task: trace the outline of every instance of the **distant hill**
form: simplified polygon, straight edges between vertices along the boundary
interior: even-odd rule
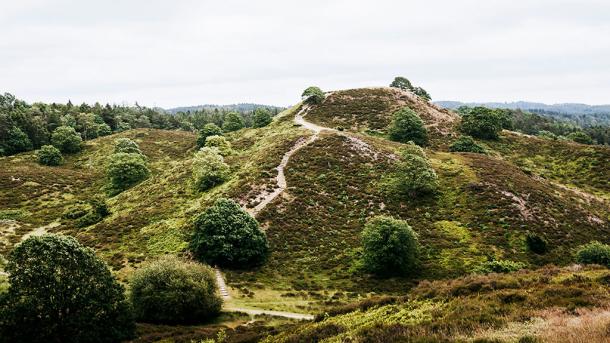
[[[174,114],[180,112],[194,111],[205,110],[212,110],[217,109],[227,111],[248,112],[260,107],[263,107],[273,109],[278,109],[278,112],[286,108],[282,107],[270,105],[248,103],[239,103],[241,104],[218,105],[212,104],[208,104],[192,106],[188,106],[178,107],[167,109],[163,109],[164,112]]]
[[[493,108],[514,109],[519,109],[540,114],[557,119],[572,121],[584,126],[593,125],[610,125],[610,105],[591,105],[575,103],[552,104],[552,105],[541,103],[521,101],[515,102],[475,102],[467,103],[456,101],[438,101],[434,104],[449,109],[456,109],[461,106],[467,106],[472,107],[477,106],[481,106]]]

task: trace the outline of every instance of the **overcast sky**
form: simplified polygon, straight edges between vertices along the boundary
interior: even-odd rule
[[[165,107],[210,103],[221,104],[245,102],[285,105],[296,103],[303,89],[310,85],[318,85],[324,90],[387,85],[394,76],[402,75],[429,91],[434,100],[575,102],[594,104],[610,103],[610,0],[494,0],[466,1],[444,0],[408,1],[312,0],[300,1],[276,0],[244,1],[222,0],[208,1],[18,0],[0,0],[0,92],[9,92],[28,101],[134,103]]]

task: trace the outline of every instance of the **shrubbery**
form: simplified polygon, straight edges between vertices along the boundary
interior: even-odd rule
[[[253,117],[253,126],[256,128],[260,128],[266,126],[272,122],[272,118],[271,114],[269,110],[265,108],[257,108],[254,110]]]
[[[196,218],[195,223],[195,231],[190,246],[191,250],[197,258],[209,264],[241,268],[261,264],[266,258],[268,251],[268,244],[266,236],[261,230],[257,221],[240,207],[235,201],[221,198]]]
[[[319,104],[325,99],[325,95],[324,93],[320,88],[315,86],[311,86],[311,87],[306,88],[301,95],[304,100],[305,103],[312,104]]]
[[[217,148],[211,148],[205,147],[196,152],[193,162],[193,177],[196,189],[200,191],[204,191],[223,183],[229,178],[229,166],[225,163]]]
[[[567,138],[573,141],[578,143],[590,145],[594,143],[593,139],[587,134],[585,132],[579,131],[578,131],[570,133],[567,137]]]
[[[226,156],[230,154],[232,150],[231,147],[230,143],[228,142],[224,136],[209,136],[206,140],[205,147],[212,148],[217,148],[220,153],[222,156]]]
[[[462,121],[460,127],[461,131],[466,134],[477,138],[486,139],[499,139],[499,133],[502,129],[502,119],[494,110],[483,107],[474,107],[466,113],[462,115]]]
[[[405,276],[414,274],[417,262],[418,250],[418,242],[416,233],[411,228],[406,221],[396,219],[384,216],[377,216],[367,222],[362,233],[363,255],[363,263],[366,270],[374,274],[385,277],[390,276]]]
[[[0,342],[117,342],[132,338],[135,328],[130,307],[124,296],[124,289],[114,278],[105,263],[94,254],[93,250],[83,246],[73,238],[59,235],[43,235],[29,238],[16,246],[10,254],[6,270],[9,274],[10,287],[0,307]]]
[[[528,233],[526,236],[526,240],[525,240],[528,250],[537,254],[543,254],[547,252],[548,250],[548,244],[546,240],[544,238],[537,234],[532,233]]]
[[[401,153],[401,159],[398,164],[397,173],[397,187],[399,192],[413,196],[435,193],[438,187],[438,178],[436,173],[427,159],[425,154],[421,148],[417,149],[414,144],[410,144],[405,147]]]
[[[75,129],[69,126],[60,126],[53,131],[51,137],[51,141],[52,145],[59,149],[63,153],[75,153],[80,151],[82,147],[82,139],[80,135],[75,131]]]
[[[119,192],[135,185],[148,177],[150,173],[150,171],[146,165],[146,157],[140,154],[130,153],[117,153],[112,155],[106,170],[113,192]]]
[[[408,79],[404,77],[395,77],[395,79],[391,82],[390,87],[401,89],[406,91],[410,91],[423,99],[427,101],[431,100],[431,96],[426,90],[421,87],[414,87]]]
[[[450,145],[449,150],[452,152],[465,152],[480,153],[484,154],[486,152],[484,148],[476,143],[472,137],[468,136],[461,136],[455,141]]]
[[[8,155],[31,150],[33,145],[29,137],[18,127],[14,127],[9,129],[7,133],[6,143],[4,147],[0,147],[3,150],[1,155],[8,154]]]
[[[52,166],[57,166],[63,163],[63,158],[60,150],[51,145],[44,145],[38,150],[37,155],[39,163],[43,165]]]
[[[142,154],[141,150],[136,142],[128,138],[119,138],[115,140],[115,144],[114,153],[131,153]]]
[[[226,132],[230,132],[239,130],[245,127],[245,124],[243,119],[239,113],[235,112],[229,112],[226,116],[223,124],[223,128],[222,129]]]
[[[508,273],[520,270],[526,268],[526,264],[509,260],[495,260],[495,259],[486,262],[477,269],[477,272],[484,274],[493,273]]]
[[[131,282],[131,298],[136,319],[144,322],[174,324],[193,324],[200,323],[218,316],[220,312],[222,301],[217,291],[214,271],[210,267],[196,263],[183,261],[174,257],[166,257],[144,265],[134,273]]]
[[[206,142],[207,137],[214,136],[220,136],[223,134],[223,130],[219,127],[216,125],[212,123],[207,123],[200,131],[199,129],[199,134],[197,140],[197,147],[200,148],[204,147]]]
[[[589,243],[580,247],[577,252],[577,262],[583,264],[597,264],[605,266],[610,268],[610,246],[597,241],[593,241]]]
[[[427,142],[427,131],[422,120],[420,118],[414,111],[406,107],[399,110],[393,114],[393,118],[388,130],[390,139],[396,141],[405,143],[411,141],[421,146],[425,145]]]

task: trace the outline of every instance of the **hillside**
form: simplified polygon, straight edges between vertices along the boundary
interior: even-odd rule
[[[0,254],[4,255],[27,235],[56,232],[75,236],[107,261],[121,281],[126,282],[141,262],[164,254],[187,255],[194,217],[221,196],[234,199],[256,216],[268,237],[271,254],[263,266],[248,270],[223,270],[231,298],[224,307],[242,308],[312,314],[329,312],[331,317],[301,327],[263,318],[260,325],[231,331],[228,337],[258,340],[281,329],[287,331],[267,340],[296,342],[327,338],[329,342],[351,337],[358,341],[389,341],[389,337],[416,337],[435,331],[440,339],[486,337],[515,324],[526,332],[529,318],[553,320],[550,308],[568,308],[572,317],[582,308],[592,309],[591,316],[607,316],[599,311],[608,305],[608,270],[596,267],[572,268],[576,248],[594,239],[610,244],[610,148],[563,141],[552,141],[503,130],[498,141],[477,141],[489,151],[485,154],[450,152],[448,147],[458,136],[459,115],[425,101],[411,93],[392,88],[365,88],[330,92],[319,105],[299,104],[277,115],[271,124],[262,128],[248,128],[225,134],[234,151],[224,159],[231,168],[231,180],[204,193],[194,191],[191,179],[191,167],[196,146],[196,133],[150,129],[135,129],[87,141],[82,152],[68,157],[64,166],[52,167],[39,166],[33,152],[0,158]],[[406,220],[418,235],[421,248],[418,272],[414,277],[377,278],[362,270],[360,234],[367,219],[382,214]],[[390,186],[396,177],[400,149],[406,145],[388,140],[387,128],[395,111],[406,106],[415,111],[429,131],[430,143],[424,150],[438,176],[439,188],[436,195],[418,198],[396,193]],[[62,214],[71,206],[99,194],[108,196],[104,169],[116,138],[129,137],[138,143],[153,173],[147,180],[107,200],[111,215],[90,227],[79,228]],[[491,260],[521,262],[529,270],[506,275],[470,276]],[[184,329],[140,325],[140,333],[160,338],[167,332],[178,341],[211,336],[220,326],[183,337]],[[528,233],[544,237],[550,249],[546,254],[533,254],[524,244]],[[336,307],[352,304],[374,295],[387,295],[366,305],[351,305],[338,314]],[[479,309],[476,325],[458,319]],[[285,189],[277,185],[276,177],[280,171],[285,177]],[[426,324],[415,331],[411,326]]]

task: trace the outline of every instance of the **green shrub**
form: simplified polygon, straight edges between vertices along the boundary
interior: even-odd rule
[[[110,126],[108,124],[104,123],[97,125],[97,134],[99,137],[106,136],[112,134],[112,130]]]
[[[204,147],[206,142],[207,137],[214,136],[221,136],[223,133],[222,129],[216,125],[212,123],[207,123],[200,131],[199,129],[199,134],[197,140],[197,147],[200,148]]]
[[[221,198],[196,218],[195,223],[195,230],[190,247],[196,257],[200,260],[210,264],[240,268],[261,264],[266,258],[268,251],[268,244],[266,236],[261,230],[257,221],[240,207],[235,201]]]
[[[78,227],[85,227],[97,223],[110,214],[108,207],[104,198],[97,196],[85,202],[80,202],[68,207],[64,212],[62,216],[65,219],[76,220],[75,225]]]
[[[393,118],[388,130],[390,139],[396,141],[405,143],[411,141],[421,146],[425,145],[427,142],[427,131],[422,120],[420,118],[414,111],[406,107],[399,110],[393,114]]]
[[[590,145],[594,144],[593,140],[589,135],[582,131],[571,132],[567,137],[567,138],[573,141],[578,143]]]
[[[232,153],[231,145],[226,139],[224,136],[209,136],[206,140],[205,147],[212,148],[217,148],[221,155],[224,156],[230,155],[231,151]]]
[[[406,221],[396,219],[384,216],[377,216],[367,222],[362,233],[363,255],[363,263],[366,270],[374,274],[385,277],[390,276],[403,276],[412,275],[415,271],[418,253],[418,242],[416,233],[411,228]]]
[[[150,171],[146,165],[146,159],[142,154],[126,153],[118,153],[111,155],[109,163],[107,167],[106,172],[111,184],[112,192],[119,192],[137,184],[148,177],[150,173]]]
[[[320,104],[325,98],[325,94],[319,87],[313,86],[306,88],[303,92],[301,96],[305,103],[312,104]]]
[[[236,112],[229,112],[225,117],[223,125],[223,131],[226,132],[230,132],[239,130],[245,127],[244,121],[240,114]]]
[[[537,133],[537,135],[538,137],[551,140],[557,140],[558,138],[558,136],[550,131],[542,130]]]
[[[450,152],[465,152],[480,153],[485,154],[485,149],[481,146],[476,143],[472,137],[468,136],[462,136],[455,140],[449,148]]]
[[[477,272],[484,274],[493,273],[508,273],[520,270],[525,268],[526,264],[509,260],[494,260],[496,259],[486,262],[478,268],[477,267]]]
[[[431,100],[431,96],[430,95],[426,90],[421,87],[414,87],[412,91],[415,94],[421,98],[427,101],[429,101]]]
[[[72,219],[72,220],[80,218],[84,216],[91,211],[91,207],[84,203],[78,203],[68,207],[62,214],[62,218],[67,219]]]
[[[0,310],[0,342],[117,342],[132,338],[135,328],[130,307],[124,296],[124,289],[114,278],[105,263],[94,254],[93,250],[83,246],[73,238],[59,235],[43,235],[29,238],[17,245],[10,254],[6,270],[9,274],[10,286]]]
[[[115,140],[115,144],[114,153],[129,153],[142,154],[141,150],[136,142],[128,138],[119,138]]]
[[[548,244],[546,240],[542,237],[540,235],[533,233],[528,233],[526,236],[526,245],[529,251],[530,251],[537,254],[543,254],[547,252],[548,250]]]
[[[257,108],[254,110],[253,117],[253,125],[255,128],[259,128],[264,127],[271,123],[272,122],[272,118],[271,114],[269,110],[265,108]]]
[[[486,139],[492,139],[494,140],[499,138],[499,133],[502,129],[502,120],[495,111],[484,107],[474,107],[467,113],[462,116],[462,121],[460,127],[461,131],[466,134],[477,138]]]
[[[583,264],[597,264],[605,266],[610,268],[610,246],[602,243],[598,241],[593,241],[589,243],[580,247],[577,252],[577,262]]]
[[[60,150],[51,145],[44,145],[38,150],[37,155],[39,163],[43,165],[52,166],[57,166],[63,163],[63,159]]]
[[[196,189],[200,191],[205,191],[220,184],[228,180],[230,171],[228,166],[216,148],[211,148],[205,147],[196,152],[193,162],[193,173],[192,173]]]
[[[31,141],[29,137],[18,127],[14,127],[10,129],[9,128],[3,154],[9,155],[17,153],[31,150],[33,146]]]
[[[402,90],[409,91],[413,89],[413,87],[411,83],[407,78],[398,76],[400,77],[395,77],[395,79],[391,82],[390,87],[397,88]]]
[[[176,324],[193,324],[200,323],[218,316],[220,312],[222,301],[218,293],[214,271],[210,267],[196,263],[183,261],[174,257],[167,257],[145,264],[134,273],[130,283],[131,287],[131,299],[134,309],[135,316],[138,321],[155,323]]]
[[[438,187],[438,178],[436,173],[427,159],[423,151],[414,149],[412,145],[407,145],[401,153],[401,159],[398,163],[397,172],[397,187],[399,192],[405,194],[412,196],[422,195],[435,193]]]
[[[75,131],[75,129],[69,126],[60,126],[55,129],[52,133],[51,137],[51,141],[52,145],[59,149],[63,153],[75,153],[80,151],[82,147],[82,139],[80,135]]]

